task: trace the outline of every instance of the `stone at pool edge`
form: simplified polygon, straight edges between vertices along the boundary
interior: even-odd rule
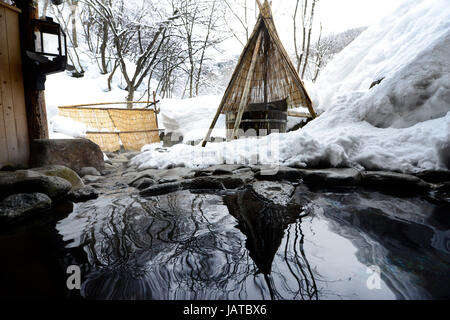
[[[96,168],[92,167],[82,167],[79,173],[80,177],[89,176],[87,175],[94,176],[101,176],[101,174]]]
[[[87,186],[79,189],[73,190],[71,190],[67,195],[67,199],[75,203],[81,202],[85,202],[91,200],[96,199],[99,197],[99,193],[96,189],[91,186]]]
[[[423,180],[413,175],[397,173],[393,172],[377,171],[365,171],[361,173],[362,179],[361,181],[363,186],[381,190],[398,192],[403,193],[422,193],[427,192],[431,189],[431,185]]]
[[[54,165],[50,166],[29,169],[32,171],[40,173],[47,176],[56,176],[64,179],[71,183],[73,191],[74,190],[85,187],[85,186],[82,180],[75,171],[65,166],[58,165]]]
[[[154,185],[140,191],[140,195],[144,197],[148,197],[159,196],[183,190],[234,190],[245,186],[246,183],[243,179],[230,176],[219,176],[217,177],[201,177],[190,179],[183,180],[175,182]]]
[[[361,179],[361,175],[359,171],[355,169],[349,168],[312,169],[299,169],[287,167],[280,167],[272,172],[260,170],[256,172],[255,177],[257,180],[274,181],[283,181],[298,182],[302,181],[307,184],[313,185],[330,186],[355,186],[359,184]]]
[[[47,195],[40,193],[23,193],[11,195],[6,198],[0,202],[0,222],[5,222],[7,223],[21,219],[29,218],[33,216],[33,214],[40,213],[50,209],[52,204],[52,200]]]
[[[0,198],[5,198],[13,194],[30,193],[42,193],[47,195],[53,200],[63,198],[72,188],[72,184],[68,181],[62,178],[55,176],[47,176],[37,172],[29,170],[21,170],[14,172],[0,172]]]
[[[103,153],[98,145],[87,139],[39,139],[31,141],[30,150],[31,156],[30,163],[31,167],[44,167],[50,165],[61,165],[66,166],[79,173],[83,167],[93,167],[102,173],[105,168],[104,157]]]

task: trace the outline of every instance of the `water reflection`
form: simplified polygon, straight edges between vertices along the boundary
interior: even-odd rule
[[[70,263],[82,265],[84,273],[82,295],[89,299],[237,299],[380,299],[449,297],[449,234],[443,209],[420,199],[400,199],[376,193],[354,192],[310,192],[305,186],[299,186],[290,205],[284,207],[270,202],[248,189],[229,195],[195,194],[185,191],[143,200],[138,194],[112,193],[86,203],[76,205],[73,213],[56,226],[66,242],[66,250],[84,249],[86,258],[79,254],[71,257]],[[367,266],[378,265],[382,272],[382,286],[378,291],[367,288]]]
[[[238,227],[246,236],[246,247],[249,251],[250,256],[256,264],[258,271],[263,274],[272,299],[283,299],[285,295],[280,294],[277,290],[277,284],[281,284],[291,299],[318,299],[318,293],[313,273],[307,259],[304,248],[304,235],[301,229],[301,223],[296,221],[301,217],[302,208],[297,205],[282,206],[266,201],[250,190],[223,198],[229,211],[239,222]],[[284,247],[280,253],[289,271],[288,275],[281,274],[271,275],[273,262],[282,242],[284,237]],[[292,223],[294,228],[288,228]],[[286,239],[285,231],[288,227]]]
[[[317,293],[313,273],[307,261],[303,245],[303,236],[298,219],[301,207],[293,206],[286,208],[263,201],[250,190],[222,198],[216,195],[194,194],[184,191],[165,196],[149,199],[143,199],[137,196],[119,197],[115,195],[77,206],[73,214],[58,224],[59,231],[70,243],[68,247],[84,247],[90,268],[82,287],[83,297],[95,299],[272,299],[317,299]],[[273,260],[277,252],[281,252],[282,260],[290,274],[271,272]]]
[[[399,299],[428,299],[437,298],[442,299],[450,297],[450,278],[448,274],[450,270],[450,231],[444,217],[443,212],[450,213],[447,203],[440,206],[435,206],[420,198],[392,198],[378,193],[368,192],[337,193],[316,194],[313,199],[323,210],[324,216],[330,219],[331,229],[350,239],[358,249],[356,255],[359,261],[369,266],[376,265],[380,267],[382,278]]]

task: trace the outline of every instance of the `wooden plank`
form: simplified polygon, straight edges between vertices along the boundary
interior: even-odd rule
[[[9,155],[7,146],[6,133],[4,118],[3,113],[4,115],[3,93],[1,85],[0,87],[0,167],[7,164],[9,161]],[[5,11],[5,7],[0,7],[0,60],[3,55],[6,55],[6,50],[7,48],[3,42],[4,39],[6,39],[6,26]],[[3,66],[0,64],[0,82],[7,70],[3,70]]]
[[[18,8],[13,6],[1,1],[1,0],[0,1],[0,8],[4,9],[5,8],[11,10],[15,12],[19,13],[23,12]]]
[[[310,118],[314,118],[311,115],[311,114],[303,112],[288,111],[288,116],[293,117]]]
[[[88,107],[96,106],[109,105],[130,104],[149,104],[150,107],[156,103],[153,101],[134,101],[132,102],[104,102],[100,103],[84,104],[73,105],[63,106],[58,107],[61,108],[69,108]],[[143,110],[148,111],[155,111],[153,110],[147,110],[143,109]],[[156,101],[157,104],[160,101]],[[113,109],[115,108],[110,108]],[[131,109],[126,109],[129,110]]]
[[[20,42],[19,19],[18,13],[16,11],[6,10],[6,21],[8,37],[9,64],[10,68],[10,80],[12,93],[14,113],[18,149],[15,157],[12,161],[17,164],[28,166],[29,158],[29,140],[24,92],[24,87],[22,71],[21,50]]]
[[[8,153],[8,161],[12,162],[18,154],[18,146],[17,131],[15,123],[14,112],[13,97],[10,76],[10,72],[8,44],[8,27],[6,21],[6,8],[0,18],[0,25],[5,26],[0,34],[0,48],[4,51],[0,57],[0,82],[1,98],[3,106],[3,113],[6,135],[6,149]]]
[[[239,128],[245,108],[247,104],[247,100],[253,75],[253,71],[254,71],[262,39],[263,34],[262,30],[258,37],[258,38],[253,54],[251,64],[248,72],[244,89],[240,104],[238,113],[236,121],[234,127],[232,135],[232,139],[237,138],[237,132]]]

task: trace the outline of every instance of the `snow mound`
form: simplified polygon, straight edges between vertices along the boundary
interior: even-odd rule
[[[50,133],[56,135],[51,137],[54,139],[61,138],[82,138],[86,137],[87,127],[84,123],[77,122],[70,118],[59,116],[53,116],[50,121]]]
[[[338,55],[325,69],[317,84],[321,94],[320,109],[327,110],[338,102],[340,94],[361,91],[365,93],[354,107],[359,119],[381,128],[406,128],[427,120],[444,117],[449,110],[450,100],[450,65],[449,61],[450,45],[450,12],[448,0],[427,1],[409,0],[403,3],[394,14],[388,16],[370,27]],[[381,80],[380,84],[368,90],[372,83]]]
[[[183,137],[185,142],[202,140],[206,135],[215,114],[220,103],[221,96],[205,96],[189,99],[163,99],[160,106],[162,127],[164,128],[166,133],[171,133]],[[214,137],[226,138],[225,125],[225,118],[222,114],[218,120],[212,135]]]

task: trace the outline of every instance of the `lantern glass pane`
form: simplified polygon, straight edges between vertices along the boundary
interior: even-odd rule
[[[53,34],[43,33],[44,52],[47,54],[52,54],[59,55],[59,44],[58,35]]]
[[[44,52],[42,51],[41,38],[41,34],[38,30],[34,32],[35,38],[35,52],[40,53]]]

